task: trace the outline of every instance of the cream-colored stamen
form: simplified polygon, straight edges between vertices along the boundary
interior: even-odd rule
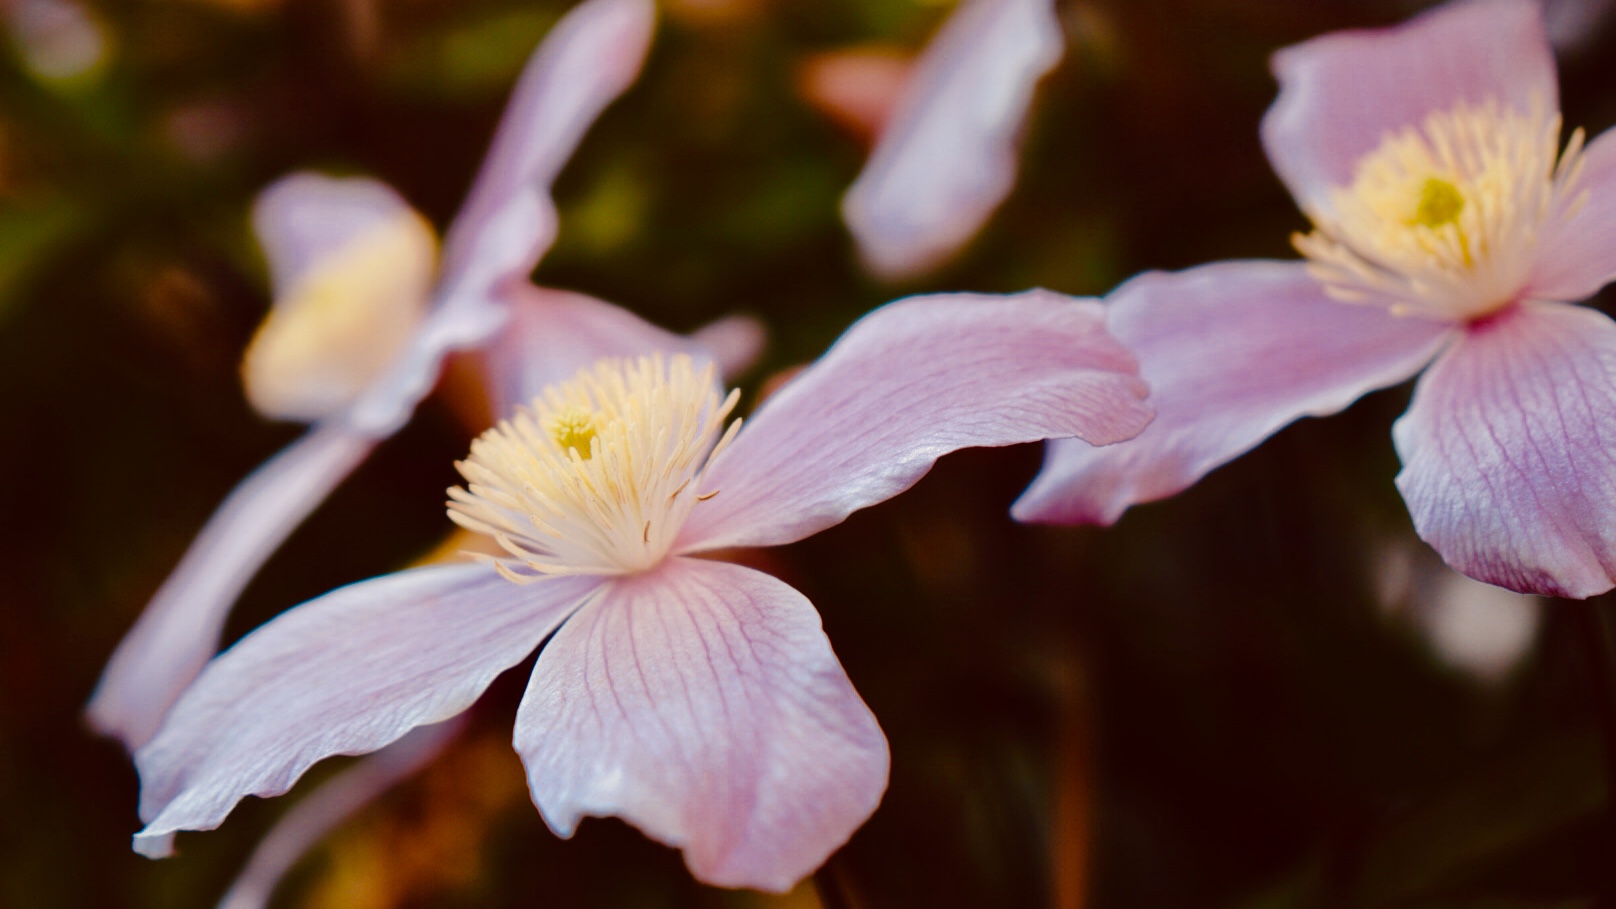
[[[688,355],[658,355],[632,360],[603,360],[566,382],[548,388],[517,414],[484,433],[473,443],[470,456],[456,465],[468,486],[449,489],[449,517],[462,527],[490,535],[511,558],[494,562],[504,576],[521,584],[549,574],[626,574],[651,568],[666,556],[691,509],[708,497],[695,496],[695,482],[705,464],[731,440],[741,421],[724,426],[738,399],[738,390],[721,399],[712,365],[697,370]]]
[[[1491,101],[1433,113],[1420,124],[1391,133],[1358,163],[1352,185],[1335,189],[1323,209],[1308,212],[1316,229],[1292,239],[1310,262],[1310,271],[1336,299],[1385,305],[1398,313],[1446,319],[1476,319],[1514,302],[1530,275],[1544,223],[1554,215],[1575,210],[1583,133],[1575,131],[1562,154],[1559,149],[1560,117],[1538,105],[1528,113]]]

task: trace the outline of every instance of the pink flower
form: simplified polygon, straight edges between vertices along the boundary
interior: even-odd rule
[[[970,0],[952,14],[921,57],[866,165],[843,200],[843,215],[870,270],[887,280],[904,280],[939,266],[971,240],[1011,191],[1016,176],[1018,140],[1037,81],[1059,61],[1064,43],[1052,0]]]
[[[1450,565],[1475,578],[1522,592],[1588,597],[1616,585],[1616,324],[1594,309],[1576,306],[1616,276],[1616,131],[1584,146],[1580,130],[1561,147],[1555,67],[1537,4],[1526,0],[1468,0],[1436,9],[1396,28],[1330,34],[1279,52],[1273,62],[1282,90],[1261,125],[1267,155],[1315,229],[1295,239],[1305,263],[1222,262],[1174,274],[1145,274],[1110,295],[1110,326],[1139,356],[1159,417],[1137,440],[1101,452],[1054,441],[1041,474],[1014,509],[1021,520],[1110,524],[1131,504],[1170,496],[1300,416],[1336,413],[1363,394],[1424,372],[1393,437],[1404,468],[1396,479],[1419,533]]]
[[[1150,419],[1130,356],[1105,333],[1099,305],[1035,291],[1009,298],[955,295],[894,302],[861,320],[822,358],[767,401],[742,432],[727,421],[737,396],[722,396],[711,371],[682,356],[602,361],[546,391],[479,439],[460,468],[468,487],[451,491],[451,516],[463,527],[493,536],[507,556],[494,562],[417,568],[342,588],[290,611],[249,635],[204,670],[136,758],[143,782],[139,851],[161,855],[176,829],[213,829],[243,796],[282,794],[313,763],[329,755],[365,753],[466,709],[498,673],[524,660],[548,635],[517,716],[515,739],[535,803],[554,832],[568,837],[584,815],[619,815],[662,842],[679,847],[696,877],[715,884],[784,891],[823,861],[874,809],[885,787],[889,759],[883,735],[833,655],[813,606],[769,574],[699,556],[734,547],[777,545],[805,538],[909,487],[949,450],[1074,435],[1101,444],[1132,436]]]
[[[267,416],[313,423],[311,431],[247,477],[221,505],[113,655],[87,711],[92,725],[133,749],[150,739],[170,705],[216,650],[229,607],[270,554],[376,444],[398,430],[435,382],[444,356],[456,349],[484,347],[495,401],[521,400],[599,356],[666,349],[708,353],[730,366],[750,358],[759,338],[744,322],[724,321],[689,341],[662,331],[615,307],[585,296],[533,287],[527,278],[555,235],[555,214],[548,187],[600,110],[632,83],[645,56],[655,19],[650,0],[587,0],[556,25],[522,74],[474,187],[448,233],[440,267],[432,228],[392,189],[379,181],[302,173],[283,178],[259,196],[253,222],[268,257],[277,302],[244,360],[249,399]]]

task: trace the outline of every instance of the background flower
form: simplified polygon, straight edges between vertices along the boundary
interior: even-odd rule
[[[1127,505],[1173,494],[1299,416],[1334,413],[1370,390],[1402,381],[1425,368],[1412,405],[1393,433],[1404,467],[1397,480],[1419,532],[1450,564],[1473,577],[1518,591],[1585,598],[1616,586],[1616,540],[1608,517],[1616,508],[1616,469],[1601,439],[1616,426],[1616,323],[1594,310],[1575,306],[1616,276],[1616,133],[1595,137],[1584,152],[1580,130],[1561,140],[1553,59],[1538,6],[1524,0],[1455,2],[1391,30],[1329,34],[1275,55],[1282,93],[1263,121],[1264,145],[1279,174],[1316,226],[1295,240],[1307,263],[1231,262],[1134,279],[1110,297],[1114,325],[1139,354],[1166,415],[1136,442],[1103,453],[1052,443],[1048,465],[1015,510],[1027,520],[1114,521]]]

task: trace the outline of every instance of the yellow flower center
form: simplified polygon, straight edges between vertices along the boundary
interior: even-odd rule
[[[258,329],[243,359],[242,371],[249,401],[267,417],[310,422],[338,412],[353,402],[388,367],[408,343],[425,314],[435,268],[436,238],[431,226],[417,213],[407,210],[359,234],[321,258],[283,294]]]
[[[1420,124],[1392,132],[1358,162],[1351,185],[1334,189],[1325,205],[1308,213],[1315,226],[1313,232],[1292,239],[1309,260],[1312,273],[1336,299],[1385,305],[1397,313],[1460,320],[1480,318],[1516,300],[1529,277],[1543,225],[1557,211],[1569,211],[1581,166],[1582,131],[1574,132],[1563,154],[1559,151],[1560,117],[1536,104],[1529,114],[1491,101],[1432,113]]]
[[[449,517],[463,528],[490,535],[511,558],[495,561],[496,568],[509,579],[522,584],[544,576],[570,574],[623,574],[646,570],[665,558],[691,509],[702,499],[693,492],[701,469],[739,430],[740,420],[724,425],[738,399],[738,390],[722,398],[711,364],[698,371],[688,355],[656,356],[629,361],[605,359],[563,383],[546,388],[532,403],[474,440],[469,458],[456,464],[468,486],[449,489]]]
[[[1452,183],[1438,177],[1428,177],[1422,188],[1419,204],[1413,217],[1409,222],[1410,227],[1421,226],[1431,229],[1436,229],[1456,222],[1465,204],[1463,193]]]
[[[592,441],[598,433],[596,416],[593,412],[579,409],[565,411],[552,415],[547,423],[548,431],[558,446],[565,450],[570,449],[586,460],[592,457]]]

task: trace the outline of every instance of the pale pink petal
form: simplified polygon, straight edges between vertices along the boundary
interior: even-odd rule
[[[591,124],[637,77],[649,47],[656,17],[652,0],[584,0],[557,23],[528,63],[517,83],[482,168],[445,241],[445,279],[452,287],[480,295],[501,282],[527,277],[553,239],[556,222],[549,188]]]
[[[1109,297],[1110,331],[1137,355],[1158,416],[1136,439],[1100,449],[1067,439],[1049,442],[1044,469],[1012,509],[1013,516],[1026,522],[1110,524],[1130,505],[1174,495],[1299,417],[1338,412],[1370,390],[1402,382],[1424,366],[1455,329],[1441,324],[1392,316],[1383,308],[1339,303],[1326,297],[1301,263],[1248,261],[1218,263],[1176,273],[1148,273],[1126,283]]]
[[[867,264],[877,274],[892,280],[921,273],[941,263],[972,238],[1013,187],[1017,166],[1017,141],[1036,82],[1061,59],[1062,36],[1051,0],[970,0],[953,13],[924,54],[866,166],[844,199],[843,214]]]
[[[677,551],[788,543],[840,522],[853,512],[898,494],[919,480],[940,456],[963,447],[996,446],[1074,435],[1100,445],[1136,435],[1151,416],[1132,356],[1106,332],[1100,304],[1036,289],[1012,296],[957,294],[916,297],[890,304],[861,319],[820,359],[769,399],[701,477],[700,492],[714,497],[696,506],[677,543]]]
[[[1616,582],[1616,393],[1616,323],[1593,309],[1557,303],[1528,303],[1472,328],[1434,363],[1418,383],[1410,410],[1395,425],[1394,438],[1405,469],[1396,477],[1418,532],[1451,566],[1475,578],[1520,592],[1583,598],[1609,590]]]
[[[531,272],[554,238],[556,214],[549,193],[552,181],[598,114],[635,79],[648,48],[655,15],[652,0],[586,0],[562,18],[537,50],[519,80],[483,168],[447,236],[438,300],[403,356],[344,416],[358,430],[384,436],[398,429],[436,381],[444,354],[482,344],[502,326],[509,313],[505,299]]]
[[[1356,162],[1392,131],[1421,123],[1430,112],[1495,99],[1527,112],[1535,103],[1552,112],[1558,108],[1556,67],[1537,3],[1532,0],[1462,0],[1439,7],[1392,28],[1334,32],[1279,51],[1271,61],[1282,90],[1262,121],[1262,142],[1277,173],[1305,210],[1325,211],[1329,188],[1351,184]]]
[[[240,483],[218,508],[111,657],[86,711],[92,727],[119,740],[132,750],[145,743],[156,730],[170,706],[216,651],[223,624],[236,598],[266,560],[317,505],[369,452],[375,441],[330,425],[316,428],[257,469]]]
[[[715,359],[727,373],[729,366],[744,365],[757,356],[763,333],[755,321],[736,316],[733,322],[714,323],[709,334],[686,337],[655,326],[623,308],[583,294],[526,285],[511,294],[512,320],[483,352],[494,413],[503,419],[519,404],[526,404],[550,384],[564,381],[602,357],[630,357],[661,351],[688,353],[696,357]]]
[[[1535,299],[1572,302],[1588,299],[1616,277],[1616,130],[1607,130],[1587,146],[1577,190],[1548,221],[1539,246],[1538,260],[1524,296]]]
[[[556,834],[570,837],[582,816],[621,816],[654,838],[682,849],[693,875],[710,884],[784,891],[818,867],[875,810],[886,784],[889,762],[884,736],[834,656],[814,608],[801,594],[769,575],[728,563],[675,557],[649,573],[621,578],[565,624],[541,654],[519,714],[514,742],[527,768],[532,798]]]
[[[310,172],[297,172],[281,178],[262,191],[255,200],[252,212],[252,225],[269,264],[275,299],[284,299],[288,291],[314,265],[368,231],[394,221],[413,212],[407,202],[387,184],[368,178],[336,178]]]
[[[258,845],[246,864],[216,909],[265,909],[283,877],[307,852],[334,829],[400,781],[412,775],[442,753],[464,725],[459,719],[417,728],[375,754],[366,757],[320,785],[287,811]]]
[[[393,742],[414,727],[443,721],[467,708],[499,673],[522,660],[601,584],[598,578],[559,577],[523,586],[510,583],[485,564],[460,564],[411,570],[344,587],[283,614],[246,637],[211,663],[177,702],[159,732],[135,755],[142,782],[141,816],[149,825],[135,837],[135,850],[160,858],[172,831],[214,829],[242,797],[281,795],[315,762],[332,755],[368,753]]]
[[[697,349],[705,352],[713,358],[722,376],[730,378],[743,374],[757,363],[767,342],[767,329],[761,321],[749,315],[737,314],[720,318],[697,329],[689,335],[689,340]]]
[[[1563,55],[1569,53],[1575,54],[1587,49],[1608,24],[1613,7],[1611,0],[1542,0],[1546,30],[1555,49]]]

